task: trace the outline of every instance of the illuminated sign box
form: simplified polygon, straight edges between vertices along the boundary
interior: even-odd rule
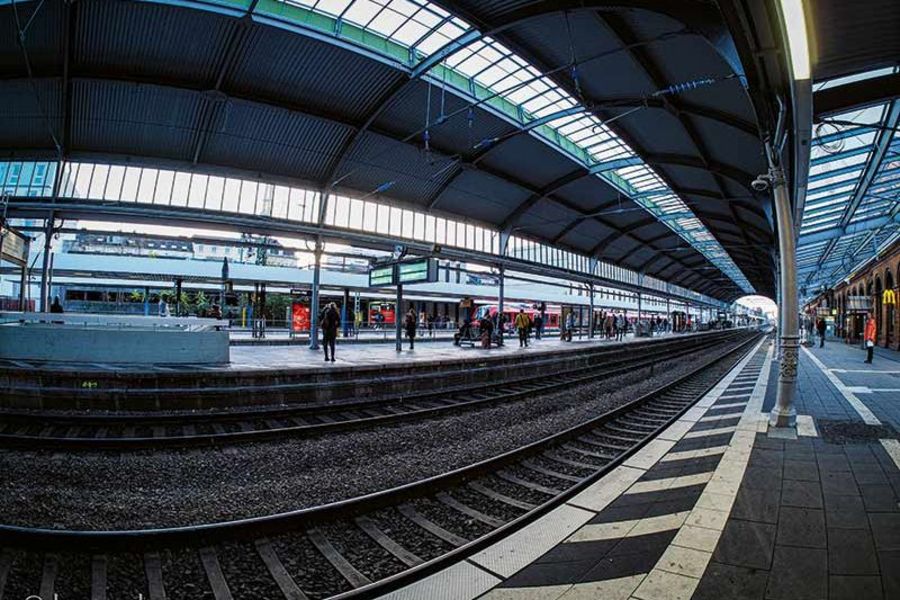
[[[397,265],[398,273],[398,284],[424,283],[437,281],[437,259],[423,259],[409,262],[402,262]]]
[[[382,287],[394,285],[395,281],[394,265],[390,265],[371,269],[369,270],[369,287]]]
[[[27,244],[26,237],[17,231],[3,226],[0,230],[0,236],[2,236],[2,249],[0,249],[0,253],[2,253],[2,259],[12,262],[21,266],[25,265],[27,261]]]
[[[422,258],[424,259],[409,260],[391,264],[374,267],[369,270],[369,287],[386,287],[390,286],[434,282],[438,281],[438,260],[431,258]]]

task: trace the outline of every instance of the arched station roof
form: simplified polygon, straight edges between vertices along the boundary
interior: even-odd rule
[[[445,0],[430,5],[418,0],[260,0],[0,2],[0,48],[0,157],[126,161],[290,179],[324,191],[383,198],[420,209],[466,217],[495,228],[600,258],[726,301],[753,291],[773,296],[772,228],[764,197],[755,196],[748,183],[765,168],[756,113],[723,18],[706,2],[504,2]]]

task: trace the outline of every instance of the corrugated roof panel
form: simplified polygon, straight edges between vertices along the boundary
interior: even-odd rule
[[[389,197],[422,207],[443,188],[446,182],[456,174],[454,159],[436,152],[427,152],[423,149],[372,133],[367,133],[336,175],[339,185],[354,189],[366,194],[384,193]]]
[[[381,97],[404,76],[395,69],[367,58],[350,50],[342,49],[330,44],[270,27],[255,25],[250,30],[239,64],[228,76],[224,87],[245,95],[266,97],[309,107],[325,114],[332,113],[343,119],[362,120],[374,110]]]
[[[244,102],[231,100],[218,105],[216,117],[211,126],[211,131],[200,161],[243,168],[251,165],[260,171],[319,182],[324,177],[334,156],[352,134],[351,128],[321,119],[306,117],[287,110],[276,110],[270,107]]]
[[[59,138],[61,134],[61,109],[60,102],[61,80],[37,80],[33,88],[27,80],[14,80],[0,81],[0,95],[4,100],[0,105],[0,146],[7,148],[33,149],[51,147],[53,143],[50,130]]]
[[[63,2],[24,2],[17,5],[20,23],[27,28],[25,42],[32,68],[38,72],[61,71],[64,53],[63,43],[64,33]],[[12,4],[0,6],[0,32],[0,72],[5,77],[27,76],[27,70],[15,26]]]
[[[469,110],[470,102],[460,97],[460,92],[453,87],[425,81],[418,81],[392,102],[375,122],[374,127],[379,130],[392,132],[403,137],[417,131],[416,141],[423,142],[426,123],[430,123],[428,130],[430,139],[434,146],[451,153],[471,155],[477,152],[476,147],[482,140],[501,137],[516,130],[515,126],[485,110],[477,109]]]
[[[163,77],[177,81],[205,81],[211,88],[215,82],[219,64],[224,60],[228,39],[242,26],[232,18],[185,9],[177,9],[149,2],[77,2],[75,8],[76,22],[73,63],[75,67],[86,64],[131,76]]]
[[[75,80],[73,84],[72,131],[71,148],[130,155],[143,155],[190,160],[194,139],[193,130],[197,123],[200,100],[199,93],[145,84],[90,80]]]
[[[528,194],[520,188],[481,172],[473,170],[465,170],[457,176],[441,196],[435,209],[460,212],[460,207],[469,207],[465,212],[471,217],[496,225],[500,224],[512,210],[527,198]]]

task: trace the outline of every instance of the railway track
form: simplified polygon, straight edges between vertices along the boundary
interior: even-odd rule
[[[730,332],[723,335],[702,336],[664,341],[644,347],[640,353],[603,352],[588,366],[566,367],[566,359],[548,360],[540,374],[504,380],[494,384],[484,382],[437,392],[423,392],[366,401],[211,412],[139,413],[85,413],[0,411],[0,447],[62,450],[122,450],[224,444],[314,435],[335,431],[413,421],[459,411],[514,401],[555,389],[561,380],[571,385],[604,379],[652,367],[661,360],[671,360],[727,343],[741,332]]]
[[[69,531],[0,526],[0,582],[6,581],[6,597],[36,589],[50,595],[98,598],[142,597],[154,600],[163,598],[268,599],[370,598],[434,572],[477,551],[520,528],[555,507],[603,476],[689,409],[760,340],[760,335],[740,340],[679,379],[582,424],[498,456],[447,473],[361,497],[282,514],[198,526],[132,531]],[[765,346],[759,346],[742,374],[748,380],[760,371]]]

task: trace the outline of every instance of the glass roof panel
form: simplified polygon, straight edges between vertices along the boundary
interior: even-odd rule
[[[481,103],[499,108],[507,115],[516,114],[523,126],[537,118],[549,116],[560,110],[582,104],[545,75],[491,36],[483,36],[463,45],[443,59],[438,67],[450,70],[488,91],[487,97],[481,92],[475,92]],[[474,27],[437,6],[423,0],[277,0],[281,3],[304,7],[378,35],[402,48],[413,49],[417,58],[422,60],[465,34],[476,31]],[[643,208],[656,215],[659,197],[654,195],[639,196],[642,192],[664,191],[680,204],[673,210],[678,213],[693,215],[692,211],[669,189],[667,184],[597,117],[586,109],[585,114],[566,117],[529,129],[530,134],[544,138],[589,168],[596,164],[623,159],[636,161],[636,169],[625,168],[597,169],[595,174],[623,193],[636,199]],[[728,255],[698,219],[683,221],[664,221],[679,235],[694,246],[747,293],[755,291]],[[467,93],[472,92],[455,78],[436,76],[443,82],[459,86]],[[392,53],[369,42],[374,50],[396,57],[403,52]],[[511,103],[518,111],[512,111],[497,103]],[[341,34],[339,22],[331,33]],[[352,37],[355,43],[368,43]]]
[[[885,240],[895,239],[900,232],[897,216],[900,212],[900,143],[896,132],[900,119],[897,108],[882,104],[831,116],[815,127],[811,156],[810,181],[801,226],[798,256],[811,256],[806,252],[814,242],[813,265],[821,268],[808,270],[799,282],[808,294],[815,293],[821,285],[829,286],[852,273],[857,267],[872,257]],[[898,71],[897,66],[816,84],[813,88],[820,89],[867,79]],[[823,241],[814,235],[849,224],[856,225],[855,230],[835,238],[830,236]],[[860,181],[869,184],[862,188]],[[859,226],[869,227],[860,231]]]

